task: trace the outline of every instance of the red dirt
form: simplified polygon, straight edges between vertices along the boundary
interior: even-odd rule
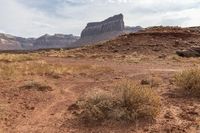
[[[153,33],[147,30],[139,33],[122,36],[115,40],[100,45],[87,47],[80,49],[65,52],[68,54],[76,55],[76,53],[81,53],[86,56],[78,57],[45,57],[41,54],[41,59],[52,64],[62,64],[66,66],[72,65],[76,66],[87,65],[95,65],[110,68],[114,70],[114,72],[106,72],[95,74],[93,73],[65,74],[58,77],[35,75],[26,76],[19,79],[5,80],[0,80],[0,111],[0,132],[11,133],[25,133],[29,132],[36,133],[92,133],[115,133],[146,132],[150,133],[155,132],[178,133],[195,133],[200,132],[200,99],[188,98],[184,97],[177,92],[177,88],[174,84],[173,77],[179,71],[196,66],[200,66],[200,63],[198,59],[190,58],[187,59],[181,58],[176,59],[171,57],[176,49],[188,47],[187,45],[182,43],[176,47],[172,46],[176,43],[176,40],[181,40],[181,42],[199,42],[200,38],[197,33],[188,35],[187,33],[165,33],[157,31]],[[84,94],[94,89],[111,89],[115,84],[124,79],[128,79],[137,82],[144,80],[159,79],[159,83],[157,87],[152,88],[161,96],[162,104],[162,110],[160,114],[155,120],[150,123],[145,122],[141,123],[105,122],[100,125],[85,125],[70,112],[68,108],[71,104],[75,103],[78,98]],[[42,82],[52,87],[52,91],[23,90],[19,87],[32,80]],[[128,62],[122,58],[118,58],[115,60],[114,50],[118,50],[116,54],[123,55],[129,55],[133,52],[138,52],[139,54],[134,56],[142,55],[149,58],[145,60],[140,60],[137,62]],[[103,54],[107,54],[112,55],[112,57],[99,60],[97,59]],[[97,58],[88,58],[88,54],[100,54]],[[166,54],[168,57],[160,58],[157,57],[161,54]],[[159,48],[161,49],[157,52],[152,49]]]

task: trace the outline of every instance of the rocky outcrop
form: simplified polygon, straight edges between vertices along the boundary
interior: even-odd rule
[[[81,34],[81,38],[84,38],[85,37],[98,35],[109,32],[118,31],[119,31],[119,32],[124,30],[124,26],[123,15],[121,14],[117,15],[116,15],[105,20],[101,22],[96,22],[88,23],[86,27],[82,32]]]
[[[122,34],[123,34],[124,28],[125,28],[123,19],[123,15],[121,14],[120,14],[109,18],[101,22],[96,22],[88,23],[84,30],[82,31],[81,35],[81,39],[76,42],[76,46],[78,47],[82,45],[97,44],[95,43],[106,41],[114,38]]]
[[[42,36],[34,41],[33,48],[35,49],[39,49],[54,48],[66,48],[73,47],[73,43],[77,41],[79,38],[79,37],[71,35],[71,34],[69,35],[57,34],[50,36],[52,35],[45,34],[47,35]]]
[[[81,35],[81,39],[76,42],[76,46],[84,45],[95,44],[99,42],[102,42],[110,40],[115,38],[119,36],[120,35],[128,33],[137,32],[143,29],[139,26],[133,27],[125,27],[124,23],[123,16],[122,14],[119,14],[100,22],[96,22],[88,23],[84,30],[82,31]]]
[[[194,47],[189,48],[191,49],[186,50],[182,50],[176,51],[177,55],[181,56],[182,57],[200,57],[200,46],[196,46]]]

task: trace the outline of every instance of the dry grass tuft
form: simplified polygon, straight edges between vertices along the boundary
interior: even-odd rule
[[[43,91],[52,91],[53,90],[52,87],[49,86],[41,83],[32,81],[32,82],[26,84],[20,87],[20,89],[26,90],[30,90]]]
[[[192,96],[200,97],[200,69],[198,68],[192,68],[192,69],[181,71],[183,72],[178,73],[175,77],[176,84],[180,89],[180,91],[184,94]]]
[[[79,109],[83,111],[77,115],[82,119],[86,121],[95,121],[100,122],[105,120],[130,121],[135,121],[143,119],[153,119],[159,114],[161,105],[160,98],[152,89],[148,88],[144,88],[142,87],[129,82],[126,82],[116,86],[116,88],[111,91],[107,92],[108,91],[97,91],[90,93],[84,98],[77,103],[79,107]]]

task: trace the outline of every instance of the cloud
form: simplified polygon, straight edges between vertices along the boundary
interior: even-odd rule
[[[200,25],[200,19],[199,15],[200,9],[200,0],[158,0],[92,0],[0,0],[1,3],[0,8],[0,31],[20,36],[31,37],[37,37],[43,34],[47,33],[52,34],[57,33],[61,33],[68,34],[72,33],[76,35],[79,35],[82,29],[86,26],[87,22],[100,21],[106,18],[115,14],[123,13],[125,17],[125,23],[131,26],[136,25],[140,25],[145,27],[149,26],[158,25],[172,25],[187,26]]]

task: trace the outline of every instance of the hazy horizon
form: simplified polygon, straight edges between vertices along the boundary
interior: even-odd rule
[[[107,18],[116,14],[122,13],[124,16],[125,25],[129,26],[140,26],[145,27],[162,25],[165,26],[200,26],[200,14],[199,16],[200,8],[200,0],[184,0],[180,1],[176,0],[139,0],[141,1],[133,0],[68,0],[8,0],[0,0],[1,3],[0,8],[0,32],[14,35],[24,37],[38,37],[46,33],[51,34],[59,33],[66,34],[80,35],[81,31],[86,25],[89,22],[101,21]]]

